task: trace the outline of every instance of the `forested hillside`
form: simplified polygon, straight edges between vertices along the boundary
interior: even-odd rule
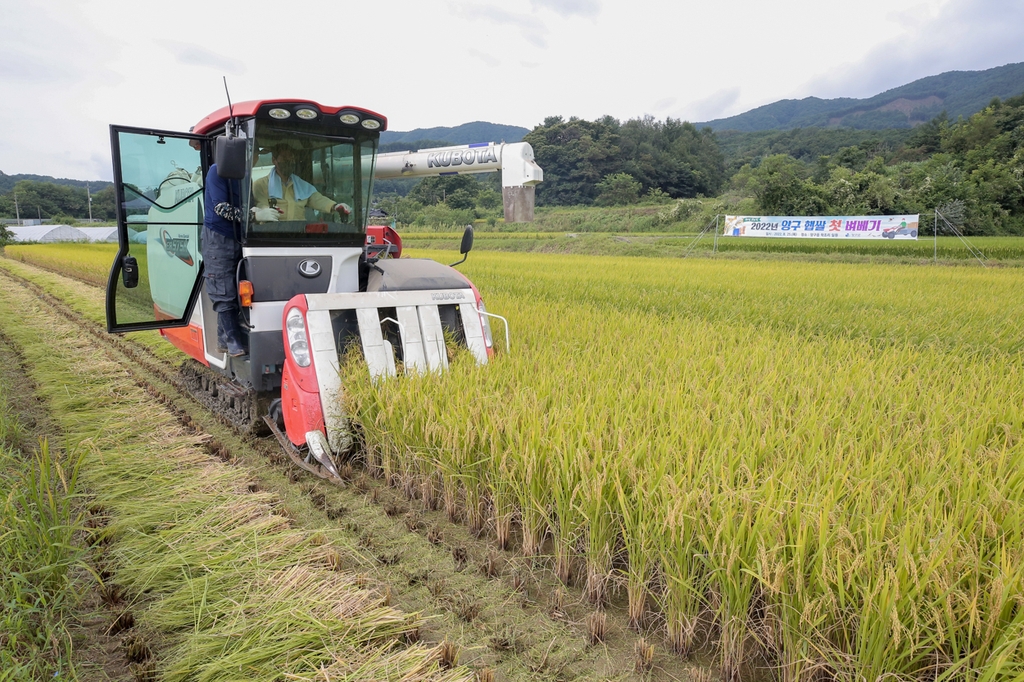
[[[30,174],[22,174],[8,175],[0,170],[0,195],[8,193],[12,191],[17,183],[21,181],[29,181],[46,183],[79,188],[84,190],[88,186],[94,192],[101,190],[106,187],[111,185],[111,182],[95,181],[87,181],[36,175]]]
[[[47,219],[66,222],[70,220],[87,218],[89,214],[89,198],[84,181],[65,181],[48,178],[44,180],[20,179],[7,190],[0,190],[0,217],[13,218],[18,214],[24,219]],[[90,182],[93,218],[104,220],[116,219],[114,188],[112,183]],[[9,178],[22,176],[4,176]]]
[[[537,189],[537,203],[559,205],[598,203],[609,188],[601,182],[623,184],[631,181],[637,184],[635,194],[677,198],[716,194],[726,180],[724,160],[714,135],[710,129],[699,130],[691,124],[669,118],[661,122],[649,117],[622,122],[609,116],[591,122],[576,118],[566,120],[557,116],[548,118],[523,138],[533,147],[538,164],[544,169],[545,181]],[[634,192],[630,188],[625,194],[632,196]]]
[[[941,116],[917,128],[897,147],[870,141],[804,162],[787,153],[759,157],[741,167],[731,179],[732,193],[755,198],[762,213],[787,215],[924,213],[936,209],[974,234],[1024,234],[1024,95],[1004,101],[996,100],[969,119],[953,122]]]

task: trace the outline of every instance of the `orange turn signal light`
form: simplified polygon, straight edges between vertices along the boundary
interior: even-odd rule
[[[241,301],[241,305],[244,307],[251,307],[254,290],[252,282],[247,280],[240,280],[238,287],[239,294]]]

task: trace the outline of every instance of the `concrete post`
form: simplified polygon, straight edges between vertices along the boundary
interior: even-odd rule
[[[508,187],[502,187],[504,218],[506,223],[532,222],[534,218],[535,196],[535,186],[529,184],[528,186]]]

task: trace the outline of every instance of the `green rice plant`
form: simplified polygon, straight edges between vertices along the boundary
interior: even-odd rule
[[[549,494],[551,477],[551,465],[547,449],[542,441],[542,431],[539,423],[530,423],[523,420],[512,428],[511,442],[512,450],[516,456],[511,484],[517,500],[522,533],[522,550],[525,555],[532,557],[540,554],[544,539],[549,530],[550,508]],[[525,414],[538,415],[536,409]]]
[[[581,498],[583,493],[582,469],[578,464],[588,454],[576,450],[577,444],[571,441],[565,442],[557,437],[549,448],[552,456],[550,473],[551,477],[551,503],[550,510],[552,517],[548,519],[547,526],[552,529],[554,543],[555,575],[565,584],[570,584],[573,578],[573,565],[582,535],[586,518],[581,512]],[[564,412],[563,430],[557,436],[573,432],[574,426],[585,424],[587,420],[587,413],[593,408],[585,398]]]
[[[771,508],[754,502],[753,491],[733,488],[725,480],[712,496],[709,512],[708,525],[702,540],[707,550],[708,572],[712,588],[716,595],[718,625],[721,631],[720,651],[723,680],[739,680],[751,645],[752,631],[761,624],[755,621],[754,610],[764,598],[758,577],[765,573],[765,553],[763,549],[765,540],[775,536],[772,526],[776,515]]]
[[[83,569],[85,549],[76,542],[76,535],[83,530],[78,480],[82,458],[65,458],[51,449],[47,440],[42,440],[34,454],[24,453],[10,445],[20,428],[9,408],[10,397],[0,382],[0,557],[0,598],[3,608],[0,614],[0,670],[11,679],[34,679],[65,674],[76,676],[69,622],[85,586],[74,577],[77,569]]]
[[[650,589],[659,537],[664,531],[664,502],[660,493],[665,481],[665,467],[668,461],[657,452],[650,452],[642,446],[629,453],[622,453],[625,466],[616,483],[616,489],[619,517],[621,521],[620,533],[628,559],[626,574],[629,625],[638,631],[645,627]],[[644,467],[640,463],[649,456],[653,467]]]
[[[706,492],[680,483],[679,479],[670,477],[665,481],[664,493],[666,520],[664,531],[659,536],[657,561],[663,571],[664,587],[660,607],[665,618],[666,630],[673,651],[685,657],[694,652],[697,646],[697,630],[702,612],[709,607],[708,595],[711,585],[704,553],[704,546],[700,541],[703,532],[699,524],[704,520],[702,510],[707,507],[709,500]]]
[[[579,514],[585,520],[582,528],[583,538],[580,544],[586,567],[585,595],[592,604],[601,605],[606,601],[611,574],[613,554],[620,522],[616,515],[619,507],[616,503],[617,483],[614,467],[608,460],[609,456],[602,439],[595,437],[590,442],[590,449],[577,460],[580,472]]]

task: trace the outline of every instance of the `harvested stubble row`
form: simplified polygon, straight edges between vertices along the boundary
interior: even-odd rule
[[[346,364],[347,409],[365,428],[371,460],[391,481],[441,503],[476,527],[491,523],[503,545],[518,525],[525,554],[538,554],[549,537],[554,568],[563,579],[582,578],[595,602],[606,598],[607,586],[625,581],[631,619],[640,627],[658,612],[677,652],[693,651],[712,616],[724,675],[734,678],[757,648],[787,681],[827,674],[838,679],[1021,679],[1024,674],[1024,405],[1022,271],[892,266],[614,259],[479,253],[465,267],[491,307],[511,317],[514,349],[485,367],[457,361],[452,372],[369,384],[357,360]]]
[[[69,451],[84,454],[80,479],[92,495],[91,509],[107,522],[97,537],[97,567],[109,593],[127,597],[121,604],[140,634],[156,644],[155,670],[140,675],[158,674],[165,680],[324,680],[418,679],[452,681],[474,679],[465,668],[443,669],[438,649],[400,644],[420,624],[418,614],[405,614],[385,605],[385,596],[356,576],[334,571],[341,541],[330,528],[316,533],[292,527],[287,518],[275,513],[276,501],[269,493],[249,493],[247,471],[212,460],[202,449],[200,439],[186,431],[77,329],[45,309],[30,293],[0,271],[0,315],[5,333],[19,346],[52,414],[66,435]]]

